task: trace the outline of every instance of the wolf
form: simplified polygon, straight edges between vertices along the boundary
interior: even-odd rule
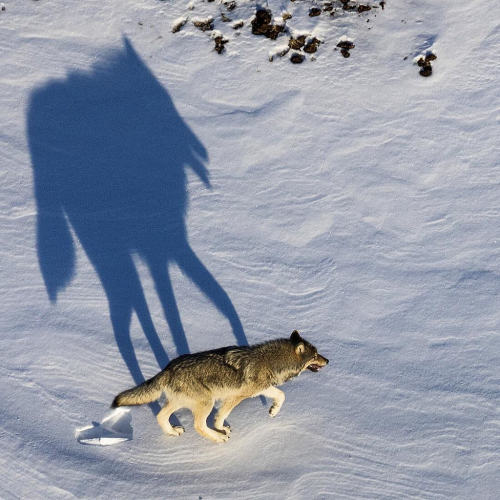
[[[158,374],[136,387],[122,392],[115,397],[111,406],[115,408],[120,406],[141,405],[155,401],[164,393],[168,401],[157,416],[157,420],[164,433],[168,435],[179,436],[185,431],[182,426],[172,426],[169,420],[172,413],[181,408],[189,408],[193,414],[195,430],[203,437],[217,443],[222,443],[229,439],[230,429],[225,420],[233,409],[244,399],[261,395],[273,400],[269,412],[271,417],[277,416],[285,400],[284,392],[276,387],[297,376],[307,369],[315,373],[330,361],[318,353],[317,349],[294,330],[289,338],[276,339],[251,346],[232,346],[196,353],[183,355],[173,360]],[[217,399],[221,401],[214,423],[214,429],[207,427],[207,419]]]

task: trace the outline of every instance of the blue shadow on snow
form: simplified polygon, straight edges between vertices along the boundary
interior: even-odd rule
[[[132,256],[138,254],[149,268],[179,355],[190,352],[169,275],[169,263],[174,262],[228,320],[238,345],[247,345],[247,340],[237,313],[228,295],[196,255],[188,242],[185,219],[188,198],[186,168],[190,166],[206,186],[210,187],[208,172],[204,164],[208,157],[204,147],[178,114],[169,95],[140,58],[128,40],[124,38],[124,47],[112,53],[89,72],[72,72],[63,80],[52,81],[32,93],[28,113],[28,137],[34,174],[35,194],[37,206],[37,244],[39,263],[50,301],[56,302],[58,295],[71,281],[75,268],[75,249],[70,227],[83,247],[99,277],[108,299],[112,326],[120,352],[136,384],[144,381],[130,337],[131,316],[135,312],[161,369],[168,363],[168,358],[155,328]]]

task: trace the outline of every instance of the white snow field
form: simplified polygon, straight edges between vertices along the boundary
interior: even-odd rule
[[[1,298],[0,303],[0,498],[23,498],[336,499],[347,498],[496,499],[500,490],[500,157],[499,150],[500,28],[496,1],[390,1],[367,12],[347,11],[308,17],[312,2],[268,0],[274,18],[288,10],[290,34],[317,37],[324,43],[300,65],[278,55],[290,38],[284,32],[275,40],[250,33],[255,2],[238,0],[235,10],[217,1],[149,0],[4,0],[0,9]],[[166,362],[181,353],[288,336],[295,327],[331,361],[320,373],[305,373],[283,386],[287,398],[280,414],[272,420],[260,398],[246,400],[231,413],[232,439],[220,446],[204,440],[194,431],[190,412],[176,414],[187,433],[177,438],[163,436],[154,416],[157,407],[136,407],[99,425],[115,394],[156,373]],[[227,42],[221,55],[214,50],[213,32],[196,29],[191,20],[210,18]],[[422,78],[413,58],[434,51],[433,76]],[[356,45],[345,59],[335,45],[344,36]],[[171,27],[187,17],[187,23],[174,34]],[[233,22],[222,22],[221,11]]]

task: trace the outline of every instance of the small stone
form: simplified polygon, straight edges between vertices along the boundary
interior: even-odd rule
[[[321,15],[321,9],[317,7],[314,7],[309,10],[309,17],[315,17]]]
[[[428,53],[425,57],[425,62],[429,62],[437,59],[437,56],[433,53]]]
[[[348,49],[344,48],[342,48],[341,51],[341,53],[344,58],[348,58],[350,57],[350,53]]]
[[[236,2],[237,1],[228,1],[224,2],[224,4],[227,9],[227,10],[231,11],[235,9],[237,5]]]
[[[242,28],[244,25],[244,21],[242,20],[240,20],[236,22],[232,25],[232,28],[235,30]]]
[[[186,24],[187,20],[187,18],[182,18],[184,19],[180,19],[173,24],[172,27],[172,33],[176,33],[180,31],[182,27]]]
[[[371,7],[368,5],[359,5],[357,9],[358,13],[366,12],[371,10]]]

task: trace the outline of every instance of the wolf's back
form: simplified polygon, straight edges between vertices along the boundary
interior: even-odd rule
[[[134,388],[123,391],[115,397],[111,406],[113,408],[121,406],[142,405],[154,401],[160,397],[163,391],[163,386],[160,374],[157,375],[139,385]]]

